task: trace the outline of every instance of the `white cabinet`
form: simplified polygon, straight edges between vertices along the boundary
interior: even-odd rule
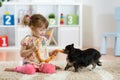
[[[28,34],[30,34],[30,32],[29,28],[25,28],[22,24],[21,26],[22,20],[24,15],[28,14],[32,14],[39,13],[43,15],[48,19],[48,15],[52,13],[55,14],[55,20],[56,20],[54,25],[49,25],[49,28],[54,28],[54,32],[53,36],[56,41],[58,44],[59,45],[55,45],[53,44],[49,46],[52,46],[65,47],[66,45],[74,43],[75,45],[81,48],[82,48],[82,4],[77,3],[73,2],[67,3],[50,3],[44,2],[46,3],[36,2],[29,3],[15,2],[4,2],[2,7],[0,7],[1,14],[0,15],[0,36],[3,35],[7,35],[8,37],[9,46],[7,47],[5,47],[5,49],[12,48],[10,47],[19,48],[20,46],[20,42],[23,37]],[[4,20],[3,21],[3,16],[6,12],[6,15],[8,12],[13,15],[14,15],[14,25],[5,25],[3,24]],[[63,20],[63,24],[61,24],[61,20]],[[0,47],[1,50],[3,48],[1,47]],[[61,16],[62,13],[62,18]]]
[[[79,27],[70,27],[68,30],[68,27],[61,27],[63,28],[59,28],[59,40],[58,38],[59,42],[58,40],[60,46],[66,46],[66,45],[74,43],[76,46],[79,46],[80,42],[79,43],[80,39],[79,41],[80,38],[79,33]]]

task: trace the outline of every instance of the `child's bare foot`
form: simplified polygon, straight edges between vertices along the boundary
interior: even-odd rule
[[[12,68],[5,68],[4,71],[14,71],[14,69]]]

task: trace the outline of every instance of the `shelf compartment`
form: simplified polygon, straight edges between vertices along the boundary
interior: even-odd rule
[[[62,13],[63,15],[64,24],[62,25],[67,25],[67,20],[68,22],[67,17],[68,15],[72,15],[73,16],[74,14],[74,19],[76,15],[76,22],[77,20],[76,24],[73,25],[79,25],[79,21],[80,9],[80,5],[59,5],[59,23],[60,25],[61,15]]]
[[[8,47],[11,46],[15,46],[15,28],[13,27],[0,27],[0,36],[6,35],[7,37],[8,35]]]
[[[58,41],[60,46],[64,46],[74,43],[76,47],[77,45],[77,48],[80,44],[79,41],[80,43],[79,34],[79,27],[68,27],[70,28],[66,27],[62,27],[58,29],[59,31],[58,30],[59,38],[58,40],[60,41]]]
[[[16,5],[16,20],[15,18],[16,22],[17,25],[22,25],[23,23],[23,19],[25,15],[31,15],[36,13],[37,11],[36,12],[37,6],[33,5]]]
[[[10,14],[15,15],[15,6],[13,5],[2,5],[4,6],[0,7],[0,25],[3,25],[4,21],[3,20],[3,15],[5,15]]]
[[[44,15],[47,19],[49,19],[48,17],[52,12],[55,16],[55,24],[53,25],[57,25],[58,23],[58,6],[56,5],[38,5],[38,8],[37,13]]]
[[[54,31],[53,36],[56,41],[58,44],[57,46],[53,43],[52,43],[48,46],[56,47],[64,47],[68,44],[75,43],[75,45],[82,46],[82,4],[76,3],[52,3],[36,2],[29,3],[15,2],[5,2],[7,3],[3,3],[3,5],[0,9],[0,11],[2,11],[0,15],[0,35],[2,32],[7,30],[5,29],[9,29],[9,31],[7,32],[11,33],[8,35],[13,35],[8,37],[10,37],[10,42],[9,40],[10,45],[6,48],[0,48],[1,49],[16,49],[20,48],[20,43],[22,38],[26,36],[31,31],[26,30],[26,27],[22,25],[21,24],[24,15],[27,14],[31,14],[29,15],[36,13],[42,14],[44,16],[48,19],[48,15],[52,13],[54,13],[56,17],[56,23],[52,25],[49,25],[48,29],[49,28],[54,28]],[[9,9],[10,7],[10,13],[14,14],[15,16],[15,25],[11,26],[7,26],[3,25],[3,21],[1,21],[3,19],[3,15],[4,11]],[[73,14],[78,15],[78,24],[70,25],[70,24],[68,25],[66,21],[68,20],[66,18],[68,14]],[[62,26],[60,23],[60,14],[63,13],[64,19],[64,23]],[[30,13],[29,9],[31,8],[32,6],[32,13]],[[19,18],[21,18],[21,22],[19,22]],[[7,33],[5,32],[3,33],[7,34],[9,33]],[[22,13],[21,14],[21,15],[18,14]]]

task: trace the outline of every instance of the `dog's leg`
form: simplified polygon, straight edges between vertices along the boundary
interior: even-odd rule
[[[98,59],[97,64],[98,66],[102,66],[102,64]]]
[[[78,67],[80,67],[76,64],[74,64],[75,73],[76,72],[78,72]]]
[[[71,67],[73,67],[67,63],[67,64],[64,70],[66,70],[70,68]]]
[[[96,63],[94,61],[92,64],[92,68],[93,70],[96,66]]]

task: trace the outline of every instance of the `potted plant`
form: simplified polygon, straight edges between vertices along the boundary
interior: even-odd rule
[[[2,2],[6,1],[4,0],[0,0],[0,7],[2,7]]]
[[[2,7],[2,1],[0,1],[0,7]]]
[[[51,18],[55,18],[55,16],[52,12],[51,15],[50,13],[48,17]]]
[[[48,20],[50,25],[54,25],[56,21],[55,19],[55,15],[56,14],[52,13],[48,15]]]

